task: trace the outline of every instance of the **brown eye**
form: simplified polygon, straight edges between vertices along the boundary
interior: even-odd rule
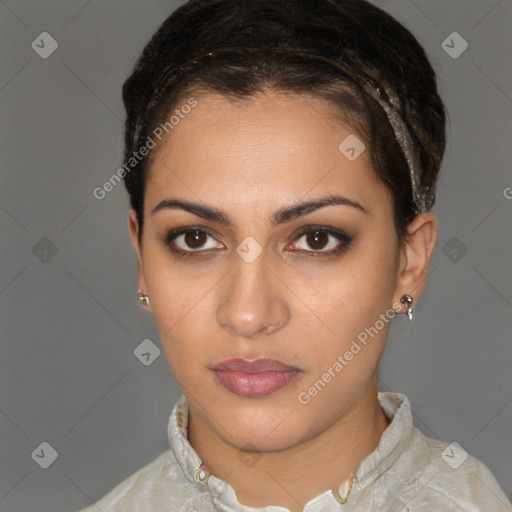
[[[187,246],[192,249],[198,249],[202,247],[206,243],[208,239],[208,235],[202,231],[190,231],[184,235],[184,241]]]
[[[320,250],[324,248],[328,244],[329,240],[329,236],[327,233],[320,231],[310,232],[306,237],[306,240],[309,247],[315,250]]]
[[[326,227],[324,228],[316,228],[303,231],[298,237],[293,245],[293,249],[303,253],[308,253],[316,255],[325,255],[325,256],[338,254],[351,245],[352,239],[342,231],[335,229]]]
[[[212,250],[225,249],[224,245],[220,243],[211,235],[205,230],[197,228],[179,228],[168,233],[164,239],[165,243],[173,253],[179,255],[206,254]]]

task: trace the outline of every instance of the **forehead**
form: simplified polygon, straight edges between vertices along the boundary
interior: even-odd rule
[[[268,92],[240,100],[232,100],[218,94],[195,95],[197,106],[183,112],[169,134],[155,150],[146,183],[146,201],[150,204],[159,200],[165,191],[207,198],[229,195],[232,200],[242,201],[244,196],[258,194],[293,201],[315,191],[322,195],[334,188],[345,194],[351,193],[361,198],[372,194],[372,190],[382,193],[382,185],[374,170],[369,152],[358,133],[342,121],[344,117],[330,101],[308,95],[277,92]]]

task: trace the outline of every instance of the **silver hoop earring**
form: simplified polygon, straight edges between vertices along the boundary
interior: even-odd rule
[[[412,305],[413,303],[413,299],[410,295],[406,294],[405,294],[401,297],[400,302],[405,305],[406,309],[407,316],[408,314],[409,321],[412,321],[413,315],[413,309]]]
[[[142,290],[139,289],[137,294],[137,298],[140,305],[146,307],[148,307],[150,304],[149,296],[144,294],[143,294]]]

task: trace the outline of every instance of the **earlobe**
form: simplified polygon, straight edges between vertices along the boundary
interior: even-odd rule
[[[146,280],[145,280],[141,245],[139,241],[139,224],[135,210],[130,209],[128,213],[128,227],[130,238],[136,254],[138,271],[137,282],[137,296],[139,304],[148,308],[149,308],[149,298],[147,294],[147,289]]]
[[[429,263],[434,250],[437,239],[438,229],[438,225],[436,217],[431,212],[426,212],[418,214],[408,226],[408,238],[403,245],[401,255],[400,271],[395,292],[394,302],[399,303],[404,294],[409,295],[413,300],[416,303],[423,290],[428,272]],[[405,304],[404,304],[402,312],[405,312],[406,308]]]

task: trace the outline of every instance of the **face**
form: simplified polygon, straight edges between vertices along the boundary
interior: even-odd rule
[[[343,417],[373,381],[383,349],[393,306],[401,295],[396,283],[400,265],[400,247],[394,227],[391,195],[373,171],[368,149],[357,158],[340,143],[355,132],[328,117],[334,106],[322,99],[300,95],[269,93],[236,103],[214,94],[196,96],[198,103],[176,126],[155,152],[149,171],[145,195],[144,226],[141,246],[136,243],[137,224],[133,210],[130,214],[130,228],[140,263],[139,286],[148,295],[166,357],[194,415],[224,441],[238,448],[252,442],[259,450],[278,450],[309,440]]]

